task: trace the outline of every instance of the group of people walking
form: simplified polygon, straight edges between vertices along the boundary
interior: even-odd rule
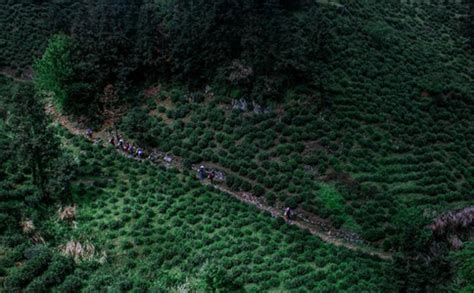
[[[143,159],[145,154],[143,149],[139,147],[136,147],[132,144],[125,141],[119,135],[115,136],[112,135],[110,139],[109,138],[109,143],[117,149],[120,150],[125,153],[130,157],[138,158],[139,159]],[[89,139],[93,140],[94,139],[93,130],[89,127],[86,132],[86,135]]]
[[[109,141],[111,145],[124,152],[130,156],[128,157],[134,157],[139,159],[143,159],[145,154],[143,149],[139,147],[135,147],[134,145],[127,142],[122,138],[119,136],[115,137],[111,137]]]
[[[109,143],[117,149],[125,153],[130,157],[134,158],[143,159],[145,155],[144,151],[141,147],[136,147],[132,144],[127,142],[122,138],[118,135],[110,137]],[[212,185],[217,174],[212,169],[209,173],[202,164],[197,171],[197,175],[200,181],[208,179]],[[286,207],[283,214],[285,221],[291,222],[293,216],[293,211],[290,207]],[[88,128],[86,134],[89,139],[93,140],[93,130],[90,128]],[[155,157],[153,153],[147,159],[152,159]]]
[[[210,171],[212,172],[207,172],[204,166],[202,165],[201,165],[197,172],[198,174],[198,179],[202,181],[206,179],[206,178],[210,180],[211,183],[213,183],[216,176],[216,174],[214,170]]]

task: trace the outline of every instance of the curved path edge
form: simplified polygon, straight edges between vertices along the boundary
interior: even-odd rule
[[[323,241],[334,245],[344,247],[351,250],[359,252],[386,260],[391,260],[393,255],[389,252],[384,252],[369,246],[365,246],[351,243],[339,237],[337,233],[333,233],[334,229],[327,229],[327,227],[322,227],[322,224],[311,220],[310,217],[298,214],[296,218],[287,224],[294,225],[318,237]],[[230,195],[244,203],[255,206],[258,209],[269,213],[274,217],[284,218],[282,209],[267,204],[261,199],[245,192],[235,192],[221,185],[208,182],[203,182],[203,184],[212,186],[222,192]],[[47,101],[45,108],[46,113],[50,115],[52,119],[73,134],[86,137],[86,130],[76,125],[65,116],[58,112],[51,101]],[[0,71],[0,75],[10,78],[16,82],[27,83],[31,83],[32,80],[16,77],[4,71]],[[107,134],[104,128],[97,133],[97,137],[101,138],[103,143],[107,143]],[[172,166],[180,170],[184,168],[175,162]]]
[[[322,227],[307,217],[303,217],[298,214],[296,218],[287,223],[308,231],[312,234],[319,237],[323,241],[338,246],[344,247],[351,250],[357,251],[386,260],[392,260],[392,253],[381,251],[369,246],[365,246],[352,243],[338,237],[334,230],[325,231]],[[245,192],[235,192],[219,184],[212,184],[207,181],[203,181],[203,185],[210,185],[220,191],[230,195],[244,203],[252,205],[258,209],[269,213],[274,217],[284,218],[282,209],[268,205],[260,198],[256,197],[249,193]],[[85,137],[86,130],[81,128],[73,123],[66,117],[57,111],[51,102],[48,102],[45,107],[45,111],[58,123],[65,128],[71,133],[75,135],[80,135]],[[108,134],[105,128],[93,134],[95,137],[100,139],[102,144],[106,144],[108,140],[107,138]],[[171,165],[179,170],[184,170],[177,159]]]

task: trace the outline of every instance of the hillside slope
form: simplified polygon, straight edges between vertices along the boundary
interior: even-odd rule
[[[188,164],[210,162],[229,174],[229,187],[265,195],[270,202],[278,200],[292,206],[298,205],[306,210],[331,219],[336,226],[343,224],[373,241],[386,238],[385,248],[397,243],[393,218],[405,208],[415,207],[433,216],[446,210],[473,204],[472,184],[473,146],[473,57],[462,48],[466,41],[458,32],[460,24],[454,17],[456,10],[433,6],[403,6],[385,3],[366,6],[351,4],[346,7],[348,12],[341,16],[338,11],[330,7],[323,11],[332,21],[331,29],[336,37],[330,45],[330,58],[325,79],[326,93],[298,88],[288,91],[284,101],[270,103],[269,109],[253,103],[244,96],[217,87],[210,92],[186,93],[185,89],[158,84],[144,91],[145,105],[130,111],[122,121],[122,129],[140,145],[147,145],[188,158]],[[240,99],[246,99],[248,107],[242,111],[242,103],[234,104]],[[322,93],[329,102],[321,101]]]
[[[468,37],[472,35],[472,7],[458,1],[365,1],[247,0],[60,0],[56,1],[8,0],[0,4],[0,82],[0,291],[205,291],[298,292],[331,291],[371,292],[440,291],[472,292],[473,218],[472,213],[474,177],[474,60]],[[110,146],[109,138],[117,145],[118,134],[135,149],[143,148],[151,160],[137,160]],[[196,180],[196,170],[202,165],[218,174],[214,184]],[[278,216],[285,207],[291,207],[296,214],[294,223],[285,222]],[[87,128],[93,129],[92,140],[83,139]],[[465,214],[447,213],[464,209]]]

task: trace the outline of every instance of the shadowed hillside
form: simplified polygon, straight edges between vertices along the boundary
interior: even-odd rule
[[[472,238],[474,109],[473,105],[472,6],[468,2],[384,1],[187,0],[11,1],[0,4],[0,21],[5,29],[0,32],[0,232],[0,282],[5,290],[48,291],[245,291],[350,291],[355,292],[472,291]]]

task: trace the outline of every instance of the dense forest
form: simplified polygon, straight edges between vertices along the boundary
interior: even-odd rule
[[[70,292],[81,291],[188,292],[268,291],[289,292],[470,292],[474,290],[474,149],[474,47],[473,6],[469,1],[422,1],[194,0],[6,0],[0,3],[0,196],[0,287],[7,292]]]

